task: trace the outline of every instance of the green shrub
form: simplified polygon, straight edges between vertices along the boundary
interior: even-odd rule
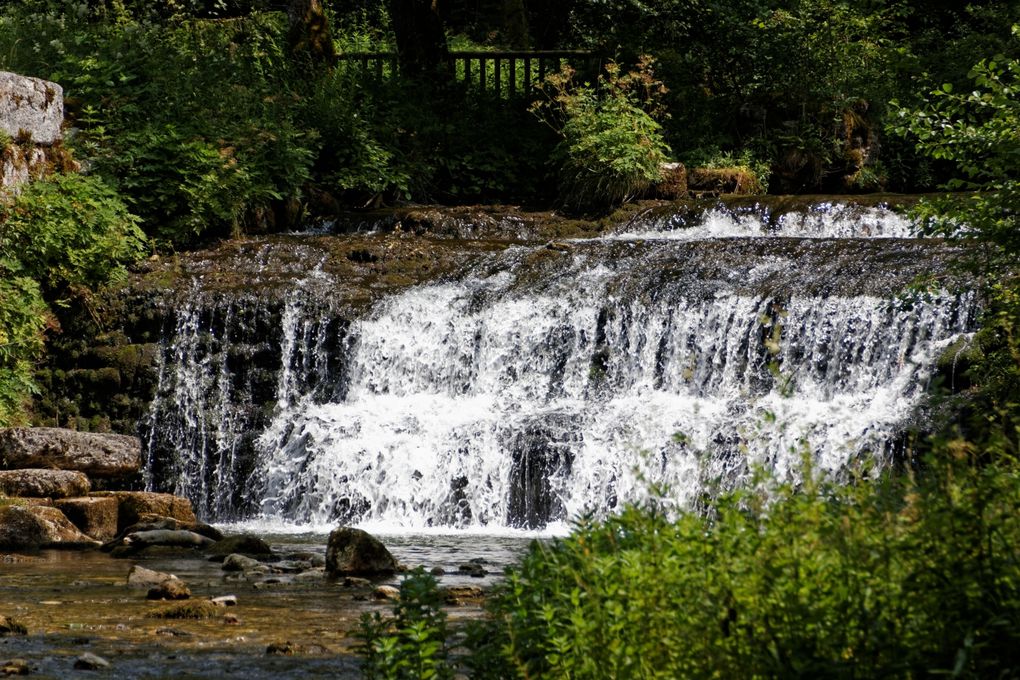
[[[34,361],[43,349],[43,335],[49,319],[48,309],[43,299],[37,283],[30,278],[13,274],[19,265],[0,258],[0,427],[23,422],[25,406],[35,388],[32,378]]]
[[[382,617],[378,612],[363,615],[358,633],[361,643],[358,650],[363,659],[362,674],[367,680],[444,680],[454,677],[449,658],[448,637],[445,614],[441,609],[443,597],[433,576],[419,567],[404,579],[400,587],[400,594],[391,619]]]
[[[144,254],[145,240],[136,218],[131,214],[115,192],[99,178],[69,173],[30,183],[13,203],[0,207],[0,253],[17,273],[38,280],[49,295],[59,298],[74,290],[92,289],[120,279],[126,274],[125,266]]]
[[[98,178],[78,175],[55,175],[50,178],[29,183],[15,200],[0,206],[0,425],[22,421],[27,400],[34,390],[32,372],[44,346],[44,333],[54,322],[47,303],[67,304],[70,298],[85,299],[91,290],[122,279],[128,265],[144,253],[145,240],[135,217],[129,213],[117,194]]]
[[[1017,676],[1020,664],[1020,472],[1008,466],[977,467],[958,461],[931,470],[923,481],[889,478],[840,486],[808,481],[799,488],[784,486],[772,490],[770,501],[752,491],[722,496],[707,516],[686,513],[674,521],[653,510],[633,508],[603,522],[582,521],[568,538],[551,544],[536,543],[496,596],[488,635],[475,637],[499,642],[480,646],[486,660],[475,677],[640,678],[804,678],[919,677],[937,674],[976,678]],[[966,458],[965,445],[950,449]]]
[[[557,128],[563,139],[552,154],[559,167],[559,195],[563,204],[576,209],[608,207],[627,201],[646,189],[661,176],[661,165],[667,158],[668,148],[662,139],[661,128],[648,111],[656,111],[664,88],[652,77],[650,60],[642,60],[637,70],[622,75],[619,66],[611,61],[606,67],[606,75],[600,76],[598,88],[588,85],[577,85],[573,82],[574,72],[569,66],[547,79],[545,87],[550,96],[549,101],[538,103],[533,109]]]

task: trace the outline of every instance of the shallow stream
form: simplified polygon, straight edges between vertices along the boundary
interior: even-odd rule
[[[33,678],[66,678],[83,672],[74,669],[75,660],[87,651],[109,661],[109,668],[89,672],[88,676],[119,678],[201,678],[358,677],[353,632],[364,612],[388,613],[392,604],[372,598],[371,589],[345,587],[342,580],[320,578],[308,581],[285,574],[272,574],[250,581],[225,574],[220,564],[180,553],[117,559],[98,551],[48,551],[25,557],[0,557],[0,597],[4,613],[26,625],[29,636],[0,637],[0,662],[17,657],[27,661]],[[523,553],[531,539],[524,534],[504,536],[429,534],[381,537],[399,561],[409,566],[439,567],[448,572],[437,579],[441,586],[474,585],[489,589],[507,566]],[[238,621],[232,624],[223,617],[201,620],[151,618],[151,614],[169,605],[145,600],[146,590],[129,588],[125,580],[133,564],[176,575],[189,585],[193,599],[235,595],[238,604],[222,611]],[[325,533],[263,533],[277,554],[325,553]],[[482,615],[480,601],[445,608],[453,625]],[[458,574],[458,566],[470,559],[482,559],[489,574],[481,579]],[[269,654],[268,647],[288,643],[294,654]],[[377,582],[398,585],[399,577]]]

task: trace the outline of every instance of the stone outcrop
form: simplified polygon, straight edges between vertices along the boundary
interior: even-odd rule
[[[108,541],[116,536],[118,528],[118,501],[114,498],[78,497],[58,500],[54,504],[80,531],[95,539],[102,541]]]
[[[11,73],[0,71],[0,132],[4,138],[0,144],[0,197],[17,194],[20,186],[30,180],[40,178],[54,169],[75,170],[79,167],[62,146],[63,92],[59,84]]]
[[[136,437],[123,435],[82,432],[60,428],[39,427],[35,428],[7,428],[0,430],[0,467],[8,469],[27,468],[54,468],[80,471],[93,478],[120,478],[132,476],[139,472],[142,464],[140,440]]]
[[[326,556],[326,570],[328,574],[339,576],[382,576],[391,575],[398,571],[398,563],[389,551],[377,538],[362,530],[350,527],[341,527],[331,532],[328,540]]]
[[[0,495],[19,497],[63,498],[86,495],[91,487],[88,477],[81,472],[64,470],[41,469],[0,470]]]
[[[29,549],[98,547],[99,543],[81,532],[56,508],[37,505],[0,505],[0,549]]]
[[[36,78],[28,77],[8,72],[0,72],[0,129],[13,139],[22,139],[29,138],[36,144],[50,145],[62,139],[61,127],[63,122],[63,91],[60,85]]]
[[[232,554],[238,553],[244,555],[267,556],[272,555],[272,549],[262,538],[245,534],[228,536],[210,546],[206,552],[213,561],[221,560]]]

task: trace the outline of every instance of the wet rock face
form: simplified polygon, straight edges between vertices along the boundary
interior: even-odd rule
[[[393,575],[398,569],[398,563],[386,547],[377,539],[365,531],[349,527],[340,527],[331,533],[328,540],[326,556],[326,570],[329,575],[352,576],[372,576]]]
[[[0,467],[9,469],[28,468],[53,468],[78,471],[95,478],[122,478],[137,474],[141,468],[141,441],[136,437],[123,435],[82,432],[59,428],[40,427],[36,428],[7,428],[0,430]]]
[[[81,472],[64,470],[39,469],[0,470],[0,494],[15,497],[60,498],[86,495],[91,487],[88,477]]]
[[[33,142],[39,144],[52,144],[62,138],[61,126],[63,121],[63,92],[61,86],[55,83],[8,72],[0,72],[0,128],[12,138],[30,137]]]
[[[580,437],[571,425],[571,419],[566,416],[553,416],[544,420],[539,419],[524,428],[515,436],[511,447],[513,458],[509,504],[510,523],[514,526],[524,528],[544,527],[549,521],[561,518],[564,512],[556,487],[559,480],[568,475],[574,458],[573,447],[578,445]]]
[[[79,530],[91,537],[101,541],[111,540],[117,534],[118,502],[115,498],[80,497],[57,500],[54,504]]]
[[[16,550],[27,549],[97,547],[100,543],[82,533],[56,508],[37,505],[9,505],[0,507],[0,549],[9,549]]]

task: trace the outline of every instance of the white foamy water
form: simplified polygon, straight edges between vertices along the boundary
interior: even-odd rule
[[[783,478],[797,475],[803,447],[811,447],[820,469],[838,473],[868,453],[883,461],[890,444],[921,398],[937,353],[966,329],[966,303],[947,296],[911,306],[873,297],[790,300],[781,307],[767,298],[724,296],[698,301],[615,300],[595,277],[581,286],[569,281],[541,295],[498,294],[506,283],[478,280],[423,287],[389,299],[354,328],[349,389],[344,400],[323,402],[309,398],[283,407],[260,438],[265,482],[263,514],[320,524],[342,515],[381,526],[418,531],[432,526],[485,527],[532,525],[585,513],[599,514],[646,497],[650,483],[669,485],[675,503],[690,504],[714,478],[734,482],[760,464]],[[487,304],[477,303],[480,288],[487,294]]]
[[[605,516],[627,503],[655,499],[661,504],[690,507],[714,488],[740,484],[762,467],[780,479],[797,479],[805,451],[818,469],[838,478],[862,464],[878,470],[890,460],[905,426],[917,413],[940,353],[972,328],[974,296],[944,293],[908,300],[894,297],[905,278],[880,269],[922,257],[926,245],[896,250],[894,241],[860,267],[856,256],[876,249],[761,248],[750,246],[715,250],[682,244],[580,244],[568,254],[520,248],[458,280],[420,286],[383,299],[358,319],[336,310],[323,286],[296,287],[276,309],[254,300],[210,301],[198,295],[175,311],[164,344],[157,395],[148,424],[150,486],[189,496],[204,516],[276,534],[323,532],[343,521],[383,534],[445,535],[451,531],[517,536],[558,535],[579,515]],[[889,211],[823,207],[772,224],[763,215],[708,214],[676,238],[815,235],[829,238],[903,235],[910,225]],[[840,256],[836,274],[854,285],[820,285],[815,269]]]
[[[692,220],[681,214],[671,213],[639,219],[625,229],[608,238],[619,240],[645,240],[654,239],[691,241],[718,238],[751,237],[852,238],[913,238],[921,235],[917,225],[886,207],[862,207],[848,204],[822,203],[812,206],[810,210],[786,213],[771,221],[759,210],[736,210],[719,207],[706,210]]]

